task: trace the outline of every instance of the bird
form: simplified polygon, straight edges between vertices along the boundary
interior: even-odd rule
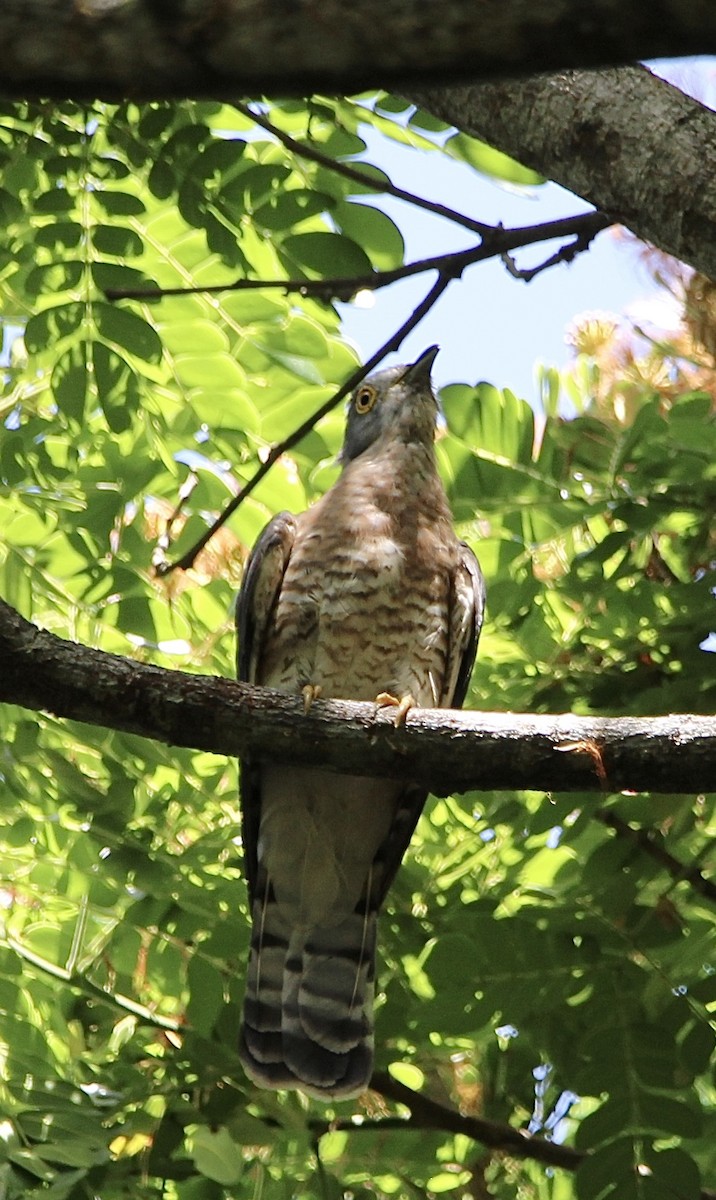
[[[454,532],[447,497],[437,469],[434,444],[438,409],[430,372],[439,348],[431,345],[413,364],[385,368],[361,382],[349,398],[340,476],[323,497],[301,514],[279,513],[262,531],[247,561],[237,605],[238,679],[302,696],[307,708],[317,697],[393,704],[398,724],[412,707],[462,707],[476,653],[486,597],[483,576],[474,553]],[[319,766],[285,766],[246,755],[240,763],[243,852],[252,926],[239,1052],[246,1075],[261,1088],[300,1090],[324,1102],[356,1097],[368,1087],[374,1059],[373,1010],[377,914],[406,851],[428,794],[420,781],[322,773]]]

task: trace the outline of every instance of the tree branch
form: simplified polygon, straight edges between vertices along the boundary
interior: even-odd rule
[[[587,230],[578,233],[573,240],[561,247],[541,263],[531,268],[519,268],[510,253],[505,253],[500,257],[510,275],[517,280],[529,283],[539,274],[557,265],[564,264],[571,264],[578,255],[588,250],[596,233]]]
[[[492,231],[494,227],[470,217],[438,202],[433,201],[395,185],[389,180],[379,178],[365,170],[329,156],[308,143],[299,141],[288,134],[249,105],[237,101],[233,107],[273,136],[295,155],[318,164],[360,185],[382,194],[386,194],[453,222],[481,235]]]
[[[76,0],[4,0],[0,10],[0,42],[3,46],[3,91],[9,96],[136,98],[175,98],[198,94],[226,99],[248,93],[333,90],[345,92],[428,76],[437,81],[460,78],[485,78],[582,66],[600,66],[662,56],[712,53],[716,51],[716,10],[709,4],[666,3],[659,6],[658,21],[643,0],[512,0],[476,5],[474,0],[444,0],[436,12],[422,0],[327,0],[298,4],[271,4],[248,0]]]
[[[437,1102],[399,1082],[386,1072],[375,1071],[371,1080],[371,1087],[388,1098],[409,1108],[412,1118],[404,1123],[407,1127],[422,1129],[436,1129],[466,1136],[486,1146],[503,1151],[515,1157],[526,1158],[548,1165],[574,1171],[584,1159],[585,1155],[570,1147],[532,1137],[511,1126],[463,1114]]]
[[[386,1072],[375,1071],[370,1086],[390,1099],[409,1108],[412,1117],[403,1123],[409,1128],[440,1130],[452,1133],[461,1133],[485,1146],[502,1151],[512,1156],[571,1171],[575,1171],[590,1156],[590,1152],[583,1153],[571,1147],[529,1136],[511,1126],[464,1115],[423,1095],[414,1091],[396,1080]],[[716,1192],[710,1189],[702,1189],[699,1194],[701,1200],[716,1200]],[[340,1127],[349,1128],[346,1122]]]
[[[0,600],[0,701],[150,738],[169,744],[229,755],[250,755],[278,762],[310,764],[334,772],[419,780],[437,794],[483,789],[686,792],[708,790],[716,777],[716,717],[685,715],[651,718],[605,718],[564,715],[521,715],[424,709],[410,711],[405,726],[396,729],[391,713],[370,703],[318,700],[305,715],[301,698],[226,680],[141,664],[64,640],[31,624]]]
[[[716,279],[716,114],[640,66],[615,70],[567,72],[517,81],[442,89],[410,89],[406,94],[411,101],[458,128],[484,140],[579,195],[630,228],[635,234]]]
[[[468,267],[495,257],[509,260],[509,252],[526,246],[572,236],[574,241],[561,248],[532,274],[562,262],[571,262],[577,254],[587,249],[598,233],[615,222],[602,212],[587,212],[534,225],[510,228],[484,226],[481,243],[469,248],[428,257],[390,269],[354,276],[319,279],[278,279],[268,280],[240,278],[229,284],[169,288],[141,287],[129,289],[106,289],[107,300],[131,299],[152,300],[181,295],[212,294],[245,290],[279,289],[325,300],[337,297],[346,301],[359,290],[378,290],[410,277],[436,270],[450,281],[460,277]],[[513,263],[510,273],[520,278],[527,278],[527,274],[517,271]]]

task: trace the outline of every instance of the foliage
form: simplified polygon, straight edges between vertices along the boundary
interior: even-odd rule
[[[4,1197],[222,1199],[251,1196],[472,1194],[557,1200],[690,1200],[716,1176],[712,1022],[716,998],[712,911],[675,871],[599,819],[603,811],[645,829],[684,866],[704,862],[714,828],[713,797],[465,794],[431,803],[382,921],[377,1065],[449,1105],[590,1151],[576,1175],[487,1151],[463,1135],[371,1124],[388,1110],[377,1093],[327,1111],[295,1095],[257,1093],[243,1076],[234,1050],[248,934],[234,763],[6,708],[0,712],[0,866],[4,929],[0,950],[0,1190]],[[154,282],[164,288],[256,278],[353,273],[402,263],[402,235],[368,192],[320,163],[297,157],[229,107],[161,104],[144,107],[11,107],[0,113],[0,300],[6,361],[0,449],[0,593],[26,615],[60,634],[145,661],[231,675],[231,612],[243,558],[270,512],[304,507],[332,481],[342,421],[333,413],[278,465],[186,575],[158,580],[151,571],[154,546],[169,520],[173,555],[188,547],[257,465],[264,450],[320,405],[356,364],[331,305],[271,290],[108,303],[102,289]],[[510,393],[462,382],[446,388],[439,456],[460,531],[477,547],[489,584],[489,616],[469,703],[485,708],[610,713],[713,712],[716,658],[701,648],[713,624],[716,431],[714,361],[692,340],[679,358],[663,345],[641,352],[592,322],[578,330],[575,368],[563,378],[543,372],[544,420]],[[377,106],[329,100],[274,105],[269,114],[282,128],[339,160],[362,153],[361,120],[425,150],[446,140],[439,124],[385,96]],[[447,150],[484,169],[521,179],[462,137]],[[317,1128],[314,1122],[362,1114],[363,1128]],[[579,411],[571,421],[558,416],[557,398],[567,392]]]

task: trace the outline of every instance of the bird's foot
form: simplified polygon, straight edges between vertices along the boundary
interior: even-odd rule
[[[399,698],[387,692],[382,692],[376,696],[375,704],[380,707],[391,707],[395,708],[395,726],[399,727],[404,725],[406,720],[407,714],[413,707],[417,707],[417,703],[412,695],[408,693]]]
[[[322,692],[322,687],[319,685],[306,684],[301,690],[301,694],[303,698],[304,708],[304,714],[308,713],[314,701],[319,698]]]

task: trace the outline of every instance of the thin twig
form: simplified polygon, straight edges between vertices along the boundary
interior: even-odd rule
[[[275,289],[326,300],[333,298],[347,299],[360,290],[378,290],[405,279],[434,270],[450,272],[451,278],[457,278],[468,267],[498,256],[505,261],[509,259],[508,252],[543,241],[572,236],[575,241],[564,247],[539,269],[564,261],[571,261],[578,251],[577,246],[585,250],[595,236],[614,221],[605,214],[593,211],[544,223],[507,229],[499,227],[490,230],[479,245],[462,250],[431,256],[391,269],[357,275],[315,280],[303,279],[238,279],[233,282],[216,285],[168,288],[107,289],[104,294],[108,300],[137,299],[146,301],[184,295],[204,294],[213,295],[231,291]],[[510,267],[508,262],[508,269],[519,278],[525,277],[514,264]],[[567,257],[562,257],[562,249],[569,253]]]
[[[701,871],[696,865],[683,863],[655,839],[653,832],[642,828],[635,828],[610,809],[600,809],[595,814],[597,819],[616,832],[618,836],[629,840],[638,846],[655,861],[664,867],[675,883],[687,881],[694,890],[712,903],[716,903],[716,883],[704,877]]]
[[[529,283],[538,275],[544,271],[562,263],[568,264],[572,262],[578,254],[585,252],[589,247],[598,230],[591,232],[578,233],[573,241],[563,246],[540,264],[532,268],[519,268],[511,254],[505,253],[500,257],[510,275],[515,279]]]
[[[21,959],[33,967],[73,990],[93,1000],[110,1006],[126,1014],[133,1015],[144,1023],[167,1032],[176,1033],[186,1031],[181,1022],[158,1014],[128,997],[109,991],[94,983],[79,972],[74,972],[53,963],[32,951],[12,936],[7,936],[6,945]]]
[[[481,235],[490,233],[495,227],[479,221],[438,202],[434,202],[372,175],[333,158],[313,147],[298,141],[272,123],[268,118],[257,112],[248,105],[240,102],[234,102],[234,106],[238,111],[271,134],[293,153],[328,169],[374,191],[389,195],[451,221]]]
[[[280,457],[300,441],[314,428],[318,421],[330,411],[357,386],[374,367],[378,365],[387,354],[398,349],[405,338],[433,306],[450,283],[452,276],[441,273],[431,289],[405,322],[371,357],[365,364],[354,372],[336,393],[290,434],[280,442],[274,445],[266,458],[239,492],[227,505],[219,516],[197,542],[179,559],[173,563],[162,562],[155,564],[155,571],[160,576],[165,576],[177,569],[189,569],[202,549],[257,486]]]

